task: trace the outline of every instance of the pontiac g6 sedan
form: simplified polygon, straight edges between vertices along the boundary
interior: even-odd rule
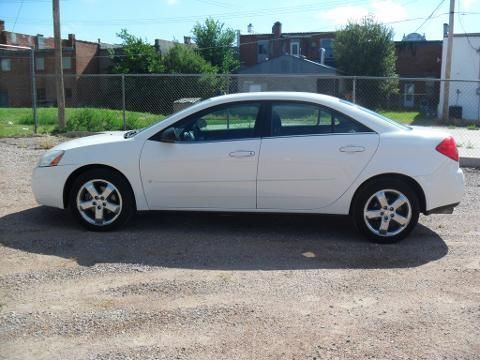
[[[351,215],[357,228],[371,240],[382,242],[395,242],[407,236],[417,224],[420,213],[451,213],[464,194],[464,179],[454,138],[445,133],[403,126],[376,113],[340,99],[318,94],[291,92],[265,92],[221,96],[201,102],[145,129],[105,133],[73,140],[56,146],[43,155],[33,173],[33,191],[38,202],[44,205],[68,209],[89,230],[110,230],[126,223],[137,210],[167,210],[334,214]]]

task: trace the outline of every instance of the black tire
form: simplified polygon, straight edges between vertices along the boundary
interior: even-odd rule
[[[407,183],[398,179],[379,179],[370,181],[364,185],[358,190],[353,203],[352,210],[352,217],[355,225],[359,231],[371,241],[379,243],[395,243],[407,237],[414,228],[418,222],[420,210],[418,195],[415,192]],[[372,196],[383,190],[392,190],[401,193],[408,199],[408,203],[398,210],[408,213],[406,209],[410,204],[410,219],[407,225],[402,226],[394,220],[388,229],[393,228],[389,236],[390,231],[380,234],[370,228],[375,228],[376,222],[382,223],[386,217],[392,216],[392,220],[395,219],[396,212],[391,212],[389,207],[384,213],[376,197],[372,200]],[[378,218],[368,220],[364,214],[368,202],[370,204],[377,202],[380,209],[378,210],[374,206],[372,211],[379,211],[382,215],[378,221]],[[388,196],[396,193],[387,191]],[[385,218],[383,214],[387,215]]]
[[[69,194],[69,209],[73,215],[80,223],[84,227],[92,231],[110,231],[126,224],[136,212],[136,207],[133,192],[129,183],[123,175],[113,170],[101,168],[87,170],[79,175],[74,181]],[[107,185],[109,182],[115,188],[106,199],[102,198],[97,201],[92,197],[90,193],[83,188],[85,184],[94,181],[95,187],[99,192],[99,197],[102,190],[102,184]],[[95,208],[98,203],[100,206],[113,204],[119,206],[119,210],[115,212],[108,210],[107,206],[102,207],[102,212],[105,216],[105,222],[95,221]],[[91,201],[95,206],[91,209],[86,210],[81,212],[76,199],[83,201]],[[88,221],[92,214],[94,222]],[[82,191],[79,195],[80,189]]]

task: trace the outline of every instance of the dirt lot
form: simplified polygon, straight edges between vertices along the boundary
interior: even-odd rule
[[[0,358],[90,358],[94,359],[153,358],[231,359],[420,358],[480,358],[480,171],[466,169],[467,193],[465,200],[453,215],[438,215],[421,218],[420,224],[409,239],[396,245],[380,246],[366,242],[352,229],[348,217],[169,214],[165,213],[142,214],[123,232],[101,234],[85,232],[63,211],[36,206],[30,188],[30,172],[42,151],[25,148],[29,141],[15,145],[0,142]]]

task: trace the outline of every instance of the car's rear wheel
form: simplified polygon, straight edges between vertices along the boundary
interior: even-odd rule
[[[420,210],[418,197],[408,184],[400,180],[393,179],[391,180],[375,180],[360,188],[353,206],[353,215],[356,226],[369,239],[376,242],[387,243],[393,243],[403,239],[410,233],[418,222]]]
[[[81,174],[74,182],[70,192],[70,200],[69,198],[70,209],[79,222],[89,230],[98,231],[108,231],[123,225],[131,218],[135,211],[134,197],[128,181],[120,174],[107,169],[91,169]]]

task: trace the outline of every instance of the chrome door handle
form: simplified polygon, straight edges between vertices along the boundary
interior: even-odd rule
[[[240,158],[251,157],[255,155],[255,151],[239,150],[238,151],[234,151],[229,153],[229,156],[233,158]]]
[[[346,146],[340,147],[339,150],[341,152],[354,153],[358,152],[362,152],[366,150],[365,147],[361,146],[352,145],[348,145]]]

